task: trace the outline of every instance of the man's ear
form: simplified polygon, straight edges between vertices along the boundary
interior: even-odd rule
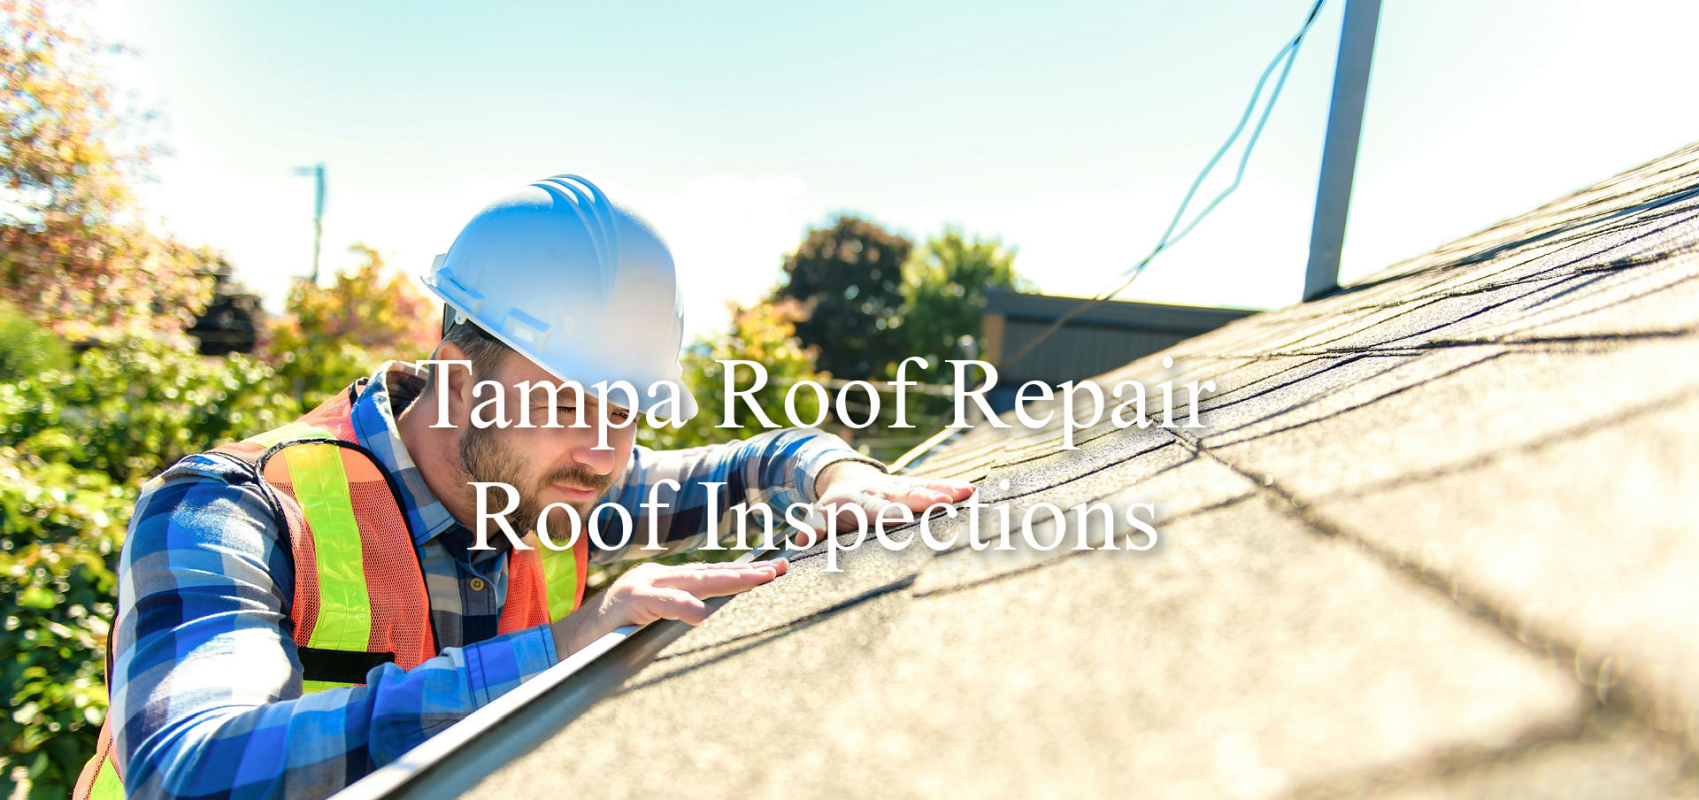
[[[476,379],[468,363],[468,356],[458,344],[448,341],[440,342],[431,359],[438,361],[459,361],[461,364],[435,364],[431,382],[430,397],[435,403],[444,383],[449,406],[447,415],[455,426],[459,426],[471,407]]]

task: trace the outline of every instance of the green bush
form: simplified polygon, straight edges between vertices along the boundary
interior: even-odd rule
[[[69,349],[62,341],[36,322],[24,316],[15,305],[0,300],[0,382],[9,381],[53,369],[61,369],[69,365],[71,359]]]
[[[284,424],[299,414],[298,401],[275,388],[280,384],[270,365],[241,356],[213,359],[137,336],[97,345],[81,355],[73,368],[50,370],[0,384],[0,625],[0,667],[11,712],[0,721],[0,739],[9,743],[0,756],[0,782],[28,781],[30,797],[62,797],[70,792],[82,764],[91,754],[108,704],[103,679],[104,653],[115,593],[117,561],[125,529],[142,483],[177,459],[227,441]]]
[[[128,484],[151,477],[176,460],[226,440],[276,427],[297,417],[299,405],[293,397],[275,390],[274,372],[268,365],[239,354],[213,360],[137,336],[94,347],[80,357],[75,369],[50,371],[0,387],[0,440],[46,461],[104,473],[117,483]]]
[[[0,682],[8,688],[9,713],[0,720],[0,737],[9,743],[7,752],[0,756],[0,779],[11,780],[13,766],[25,768],[31,797],[64,797],[74,784],[78,770],[91,753],[107,704],[102,667],[116,581],[113,571],[125,525],[134,502],[134,491],[112,483],[103,473],[75,469],[64,463],[44,463],[11,447],[0,447],[0,616],[5,630],[0,637]]]

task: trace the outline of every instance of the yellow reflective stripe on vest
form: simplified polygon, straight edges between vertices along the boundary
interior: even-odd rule
[[[329,444],[298,444],[283,449],[297,501],[312,532],[319,588],[319,611],[307,646],[331,650],[366,651],[371,633],[371,612],[363,561],[363,547],[342,462],[341,447]]]
[[[572,550],[559,551],[543,548],[538,551],[542,564],[549,606],[548,611],[551,620],[559,620],[572,611],[577,594],[578,580],[576,557]]]
[[[303,694],[309,694],[330,689],[353,686],[356,684],[316,680],[303,680]]]
[[[125,792],[121,781],[113,765],[111,756],[109,755],[103,760],[90,789],[90,800],[125,800]]]
[[[246,440],[269,448],[283,441],[291,439],[319,437],[324,438],[334,438],[331,431],[322,427],[302,422],[292,422],[276,429],[251,437]]]

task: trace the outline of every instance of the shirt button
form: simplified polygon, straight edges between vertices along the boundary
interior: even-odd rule
[[[471,590],[475,592],[480,592],[484,590],[486,585],[482,579],[478,578],[472,578],[469,584]]]

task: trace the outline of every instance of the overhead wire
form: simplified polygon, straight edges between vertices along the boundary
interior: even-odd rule
[[[1252,153],[1284,85],[1305,36],[1317,18],[1326,0],[1316,0],[1295,36],[1280,49],[1258,79],[1250,100],[1232,133],[1210,159],[1194,181],[1160,239],[1148,254],[1121,273],[1111,287],[1086,300],[1058,319],[1000,365],[1006,369],[1019,361],[1068,322],[1124,290],[1134,282],[1155,257],[1182,240],[1229,195],[1239,187]],[[1202,184],[1244,131],[1257,107],[1265,86],[1279,66],[1279,74],[1246,143],[1232,182],[1218,194],[1181,229],[1180,223]]]

